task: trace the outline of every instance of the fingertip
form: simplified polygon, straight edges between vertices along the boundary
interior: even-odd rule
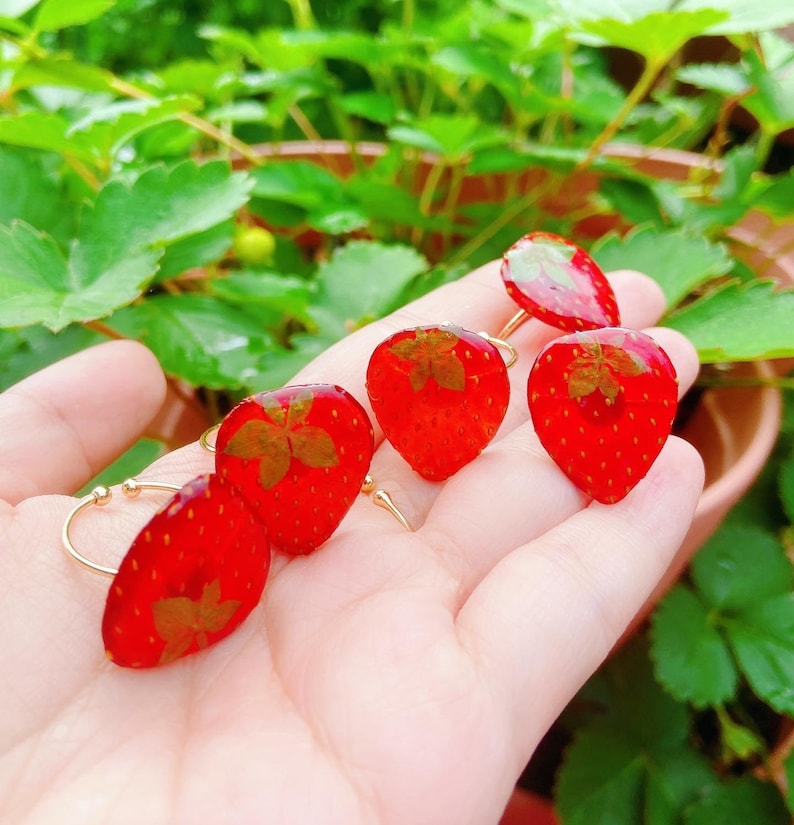
[[[659,344],[666,353],[674,365],[679,384],[679,399],[683,396],[694,384],[700,369],[700,365],[696,349],[686,336],[675,330],[664,327],[652,327],[644,331]]]
[[[636,270],[623,269],[613,271],[608,274],[608,278],[615,292],[621,315],[627,319],[626,325],[636,327],[647,326],[656,323],[663,314],[666,307],[666,298],[659,284],[652,278]]]
[[[0,453],[4,474],[0,481],[0,496],[13,503],[31,495],[49,492],[72,492],[120,455],[136,441],[161,409],[166,391],[166,379],[154,355],[144,346],[134,341],[120,340],[103,343],[77,353],[30,376],[7,390],[0,398],[0,427],[7,436]]]

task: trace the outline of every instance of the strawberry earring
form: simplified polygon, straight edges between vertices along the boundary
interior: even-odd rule
[[[493,438],[507,411],[510,391],[507,369],[517,358],[515,348],[501,340],[447,323],[406,329],[393,334],[376,347],[369,361],[366,376],[367,393],[374,413],[388,441],[415,471],[426,480],[441,481],[448,478],[476,457]],[[509,359],[506,364],[499,349],[508,350]]]
[[[372,425],[365,410],[351,394],[339,386],[327,384],[290,386],[250,396],[233,408],[220,424],[209,429],[200,438],[201,445],[215,456],[216,472],[226,478],[268,526],[272,546],[290,555],[303,555],[313,552],[331,536],[350,508],[359,492],[370,495],[376,505],[388,511],[410,532],[411,525],[386,491],[378,488],[369,473],[374,446]]]
[[[615,294],[604,273],[586,252],[573,242],[551,233],[535,232],[523,236],[504,253],[500,271],[507,293],[521,309],[500,334],[500,338],[505,338],[531,315],[566,332],[621,325]]]
[[[613,504],[625,497],[648,472],[670,434],[676,413],[678,384],[675,370],[667,354],[650,336],[621,326],[615,296],[605,276],[588,254],[570,241],[548,233],[530,233],[506,250],[500,271],[508,293],[521,308],[499,336],[507,337],[531,315],[568,333],[547,344],[539,353],[528,377],[528,406],[537,436],[553,460],[579,489],[601,503]]]
[[[340,387],[324,383],[287,387],[254,395],[242,401],[225,417],[218,430],[214,448],[216,472],[228,480],[268,525],[272,546],[292,555],[309,554],[329,538],[350,508],[369,471],[373,450],[373,431],[367,413],[354,397]]]
[[[98,487],[78,502],[65,521],[62,534],[63,546],[72,558],[90,571],[114,578],[108,591],[101,632],[109,660],[122,667],[145,668],[166,664],[215,644],[230,634],[246,619],[260,599],[269,572],[270,551],[266,529],[242,497],[236,495],[232,485],[221,475],[205,474],[182,486],[163,482],[127,480],[120,487],[125,497],[134,498],[144,490],[168,491],[174,494],[136,536],[118,569],[102,565],[80,554],[69,535],[76,517],[93,506],[108,506],[113,496],[108,487]]]

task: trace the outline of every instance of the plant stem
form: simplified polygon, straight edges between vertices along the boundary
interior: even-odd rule
[[[249,145],[204,119],[193,114],[185,112],[178,115],[179,120],[220,144],[228,147],[255,166],[259,166],[265,161],[258,156]],[[110,85],[113,90],[124,96],[141,100],[155,97],[139,87],[120,78],[114,77]]]
[[[442,210],[442,214],[449,226],[444,231],[442,245],[442,255],[446,253],[453,230],[455,217],[463,181],[466,175],[466,164],[460,163],[452,167],[452,176],[445,200]]]
[[[101,182],[91,169],[71,155],[64,155],[64,161],[92,190],[97,191],[101,188]]]
[[[412,32],[415,14],[415,9],[414,0],[403,0],[402,19],[402,29],[405,34],[408,35]]]
[[[629,115],[640,102],[647,96],[664,65],[664,61],[648,61],[645,65],[641,75],[637,82],[626,98],[621,108],[614,118],[607,124],[591,145],[587,155],[577,166],[577,171],[582,171],[590,167],[593,162],[598,156],[603,146],[611,140],[622,126]]]
[[[458,249],[448,262],[449,267],[465,261],[469,255],[475,251],[520,214],[538,198],[536,192],[532,191],[503,210],[497,218],[485,227],[475,236]]]
[[[315,21],[309,0],[286,0],[290,7],[295,27],[300,30],[312,30],[315,26]]]
[[[113,340],[126,340],[126,336],[123,335],[116,330],[106,324],[102,321],[97,319],[81,323],[84,328],[97,333]]]
[[[311,121],[297,105],[293,104],[289,109],[290,115],[309,141],[317,144],[318,148],[324,142],[322,136],[315,128]],[[323,158],[324,163],[338,175],[342,175],[341,161],[336,157],[322,152],[318,155]]]
[[[422,214],[429,215],[433,198],[439,183],[443,174],[448,167],[446,163],[439,157],[436,163],[432,164],[419,199],[419,208]],[[414,227],[411,237],[411,241],[413,245],[418,246],[421,240],[423,230],[419,227]]]
[[[768,160],[775,143],[776,135],[761,127],[756,148],[756,161],[758,170],[763,170]]]

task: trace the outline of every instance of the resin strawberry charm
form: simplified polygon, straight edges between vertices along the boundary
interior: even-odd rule
[[[330,537],[355,500],[369,469],[373,450],[373,430],[365,410],[347,391],[334,385],[316,384],[287,387],[251,396],[240,403],[226,416],[218,432],[215,448],[216,468],[249,502],[259,517],[267,523],[272,544],[290,554],[309,554]]]
[[[235,630],[258,603],[269,571],[270,551],[265,527],[226,479],[216,475],[202,475],[183,487],[148,523],[135,539],[110,585],[102,625],[102,632],[107,655],[117,666],[145,668],[166,664],[214,644]]]
[[[551,233],[537,232],[524,235],[506,251],[502,259],[501,274],[509,295],[524,311],[548,324],[569,332],[619,325],[620,321],[615,295],[606,277],[590,256],[574,243]]]
[[[670,433],[677,406],[677,379],[670,359],[653,339],[637,331],[619,328],[607,328],[561,336],[542,349],[531,371],[528,383],[528,398],[531,417],[539,439],[554,460],[577,487],[599,502],[610,504],[623,499],[647,473]]]
[[[443,481],[476,457],[494,436],[505,415],[509,399],[509,382],[505,364],[496,346],[480,335],[452,325],[445,324],[407,329],[396,333],[378,345],[370,359],[367,371],[367,390],[373,411],[387,439],[416,472],[427,480]]]

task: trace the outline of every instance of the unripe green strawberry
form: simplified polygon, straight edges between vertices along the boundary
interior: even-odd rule
[[[276,246],[275,237],[271,232],[261,226],[238,226],[235,231],[233,246],[235,255],[241,263],[252,265],[268,264],[272,262]]]

